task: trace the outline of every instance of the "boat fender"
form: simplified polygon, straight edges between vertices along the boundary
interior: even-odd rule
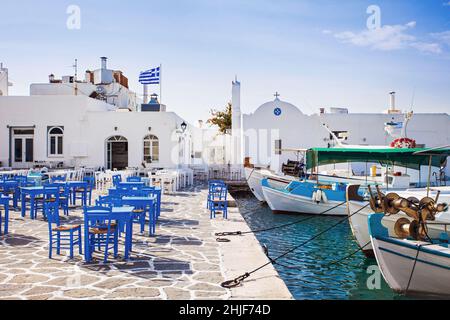
[[[313,202],[317,202],[316,198],[317,192],[313,192],[312,196],[312,200]]]
[[[325,192],[323,190],[322,193],[322,199],[323,203],[328,203],[328,199]]]
[[[321,190],[317,190],[315,193],[315,197],[314,201],[317,203],[320,203],[322,199],[322,192]]]

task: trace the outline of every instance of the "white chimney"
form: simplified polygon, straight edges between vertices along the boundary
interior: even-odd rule
[[[389,93],[390,95],[390,111],[395,111],[396,109],[396,96],[395,98],[396,92],[391,92]]]
[[[107,68],[107,57],[103,57],[99,58],[101,59],[101,69],[106,70]]]

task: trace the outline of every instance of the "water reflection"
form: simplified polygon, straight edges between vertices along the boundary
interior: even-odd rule
[[[341,264],[331,264],[358,251],[358,245],[354,242],[348,222],[344,222],[317,239],[280,260],[275,266],[291,292],[296,299],[316,300],[321,299],[359,299],[370,300],[377,299],[390,300],[403,298],[395,293],[388,287],[379,271],[375,260],[367,258],[359,251]],[[259,241],[268,247],[270,256],[274,258],[280,255],[340,221],[343,217],[320,216],[289,227],[256,234]],[[240,195],[235,196],[241,211],[253,231],[299,220],[309,216],[291,215],[274,215],[266,205],[260,204],[254,197]]]

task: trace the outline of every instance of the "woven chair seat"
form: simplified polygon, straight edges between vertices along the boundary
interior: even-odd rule
[[[90,228],[89,231],[90,234],[106,234],[108,233],[108,229],[106,228]],[[115,231],[115,227],[111,226],[110,231],[110,232],[114,232]]]
[[[142,209],[136,209],[131,212],[135,213],[142,213],[145,211]]]
[[[79,188],[74,191],[76,192],[84,192],[87,190],[84,188]]]
[[[81,228],[81,225],[64,225],[57,227],[52,230],[54,231],[58,231],[62,232],[67,231],[76,230]]]

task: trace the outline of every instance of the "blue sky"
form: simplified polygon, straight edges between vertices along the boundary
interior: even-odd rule
[[[210,109],[223,107],[231,97],[231,82],[237,74],[242,84],[242,110],[247,113],[253,111],[261,104],[272,99],[275,91],[280,92],[281,98],[294,104],[307,114],[316,113],[320,107],[348,107],[351,112],[378,112],[388,107],[388,91],[396,90],[400,109],[410,109],[415,91],[414,108],[416,112],[450,112],[450,2],[446,0],[419,0],[373,1],[357,0],[335,1],[318,0],[274,1],[256,0],[130,1],[112,0],[106,1],[2,0],[2,18],[0,22],[0,60],[9,68],[13,95],[28,95],[30,83],[47,81],[48,74],[53,73],[58,77],[73,73],[73,59],[78,58],[81,72],[99,67],[99,56],[107,56],[109,67],[122,70],[129,77],[131,88],[141,94],[142,89],[137,80],[140,70],[163,64],[163,103],[191,122],[207,118]],[[81,30],[70,30],[66,28],[67,7],[73,4],[81,8]],[[367,30],[366,22],[369,16],[366,12],[369,5],[378,5],[381,10],[381,29]]]

